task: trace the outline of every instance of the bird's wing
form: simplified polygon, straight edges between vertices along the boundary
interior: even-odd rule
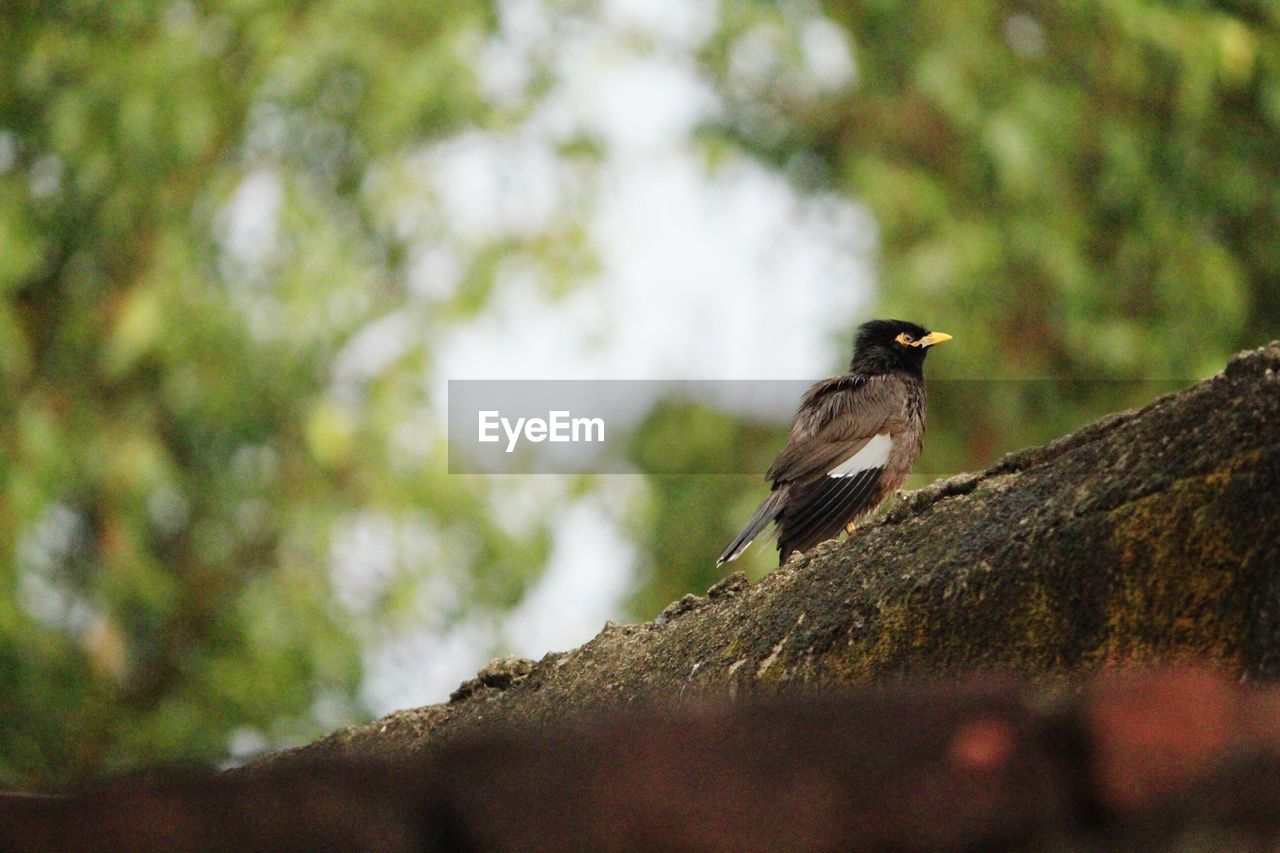
[[[784,560],[794,550],[804,551],[817,543],[836,536],[846,524],[876,507],[884,496],[883,473],[895,446],[889,425],[902,410],[905,388],[897,377],[870,377],[848,381],[830,380],[813,388],[798,413],[788,444],[770,470],[776,489],[785,484],[789,499],[777,519],[779,527],[779,546]]]
[[[778,520],[778,539],[780,558],[784,561],[794,551],[805,551],[820,542],[837,537],[848,523],[875,509],[884,497],[882,478],[883,467],[862,470],[850,477],[840,478],[825,476],[817,477],[801,486],[797,484],[792,487],[786,511]]]
[[[903,392],[901,382],[892,377],[841,376],[818,383],[809,389],[793,422],[788,442],[765,475],[777,485],[792,482],[805,482],[844,467],[837,476],[848,476],[888,451],[883,436],[886,423],[894,413],[901,409]]]
[[[777,522],[782,555],[834,536],[863,506],[879,497],[879,476],[892,445],[884,429],[892,413],[900,410],[903,390],[900,381],[887,377],[863,377],[847,375],[820,382],[809,389],[796,415],[787,444],[767,473],[774,489],[742,531],[721,554],[717,565],[737,557],[771,522]]]

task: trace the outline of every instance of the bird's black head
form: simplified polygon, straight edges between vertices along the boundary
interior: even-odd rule
[[[931,332],[914,323],[898,320],[874,320],[865,323],[859,328],[855,343],[855,350],[850,366],[850,371],[877,374],[902,371],[918,377],[923,377],[923,365],[928,349],[934,345],[949,340],[951,336],[940,332]]]

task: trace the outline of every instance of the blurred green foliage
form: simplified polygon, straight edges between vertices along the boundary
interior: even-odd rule
[[[719,133],[789,173],[803,185],[842,192],[870,207],[880,231],[877,316],[899,316],[947,330],[957,339],[930,359],[930,431],[918,470],[946,472],[985,466],[1003,452],[1049,440],[1110,411],[1138,404],[1219,369],[1230,354],[1280,336],[1280,10],[1271,2],[1187,3],[939,0],[827,2],[821,7],[851,38],[858,76],[851,88],[825,93],[798,91],[783,74],[768,86],[742,90],[730,73],[735,48],[748,36],[763,36],[784,52],[800,43],[793,4],[726,3],[724,25],[707,55],[732,106]],[[717,532],[730,536],[745,506]]]
[[[379,195],[414,148],[494,117],[476,90],[473,46],[493,23],[488,3],[332,2],[9,2],[0,17],[0,719],[0,785],[50,784],[162,759],[222,760],[231,732],[249,727],[282,744],[361,717],[361,650],[383,627],[420,618],[403,593],[425,573],[447,573],[463,592],[444,617],[513,606],[548,558],[548,519],[518,531],[498,525],[482,479],[439,475],[440,439],[431,458],[408,457],[395,436],[418,411],[434,333],[483,307],[503,245],[479,249],[457,294],[433,308],[434,323],[377,376],[338,387],[334,358],[360,331],[406,304],[406,243]],[[728,107],[707,145],[739,147],[786,172],[805,188],[843,193],[871,208],[880,230],[878,314],[906,316],[951,331],[957,341],[930,363],[930,378],[1193,378],[1217,369],[1230,352],[1275,337],[1280,326],[1280,12],[1273,3],[999,2],[927,0],[825,4],[853,43],[857,80],[831,91],[799,91],[785,74],[745,91],[730,74],[734,47],[753,34],[795,47],[799,4],[723,0],[719,30],[702,56]],[[714,556],[765,491],[751,478],[693,476],[705,454],[764,468],[779,439],[778,426],[744,423],[698,406],[664,404],[636,435],[631,461],[649,476],[646,509],[631,520],[647,575],[631,600],[637,617],[715,580]],[[1007,382],[937,394],[923,468],[937,472],[982,466],[1000,451],[1051,438],[1103,411],[1149,399],[1152,386]],[[407,531],[427,528],[440,543],[371,603],[337,601],[328,574],[334,527],[358,515]],[[278,197],[281,239],[257,270],[238,264],[226,212],[256,174],[261,192]],[[517,248],[571,279],[584,269],[581,231],[570,227],[553,239]],[[757,574],[774,561],[766,548],[746,563]]]
[[[545,554],[539,536],[515,543],[487,523],[485,503],[467,482],[427,484],[418,467],[398,464],[388,426],[403,419],[423,353],[405,355],[402,370],[361,388],[358,402],[336,395],[329,377],[334,353],[357,330],[403,300],[393,237],[374,224],[360,189],[372,162],[403,145],[452,131],[480,109],[457,43],[480,36],[490,14],[484,4],[157,2],[8,3],[0,23],[0,512],[0,784],[51,782],[157,760],[224,758],[229,731],[254,726],[278,743],[316,735],[316,697],[339,696],[328,726],[365,714],[356,701],[362,641],[374,620],[394,620],[392,600],[364,621],[333,601],[326,575],[333,524],[357,509],[456,527],[466,539],[449,557],[495,597],[511,601]],[[270,262],[271,286],[238,271],[218,244],[221,213],[260,160],[278,176],[285,246]]]

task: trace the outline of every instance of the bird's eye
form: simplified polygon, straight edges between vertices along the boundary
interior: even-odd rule
[[[898,335],[895,340],[899,343],[905,345],[912,345],[915,341],[914,337],[909,333],[903,332]]]

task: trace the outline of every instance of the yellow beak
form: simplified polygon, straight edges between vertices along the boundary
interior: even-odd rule
[[[952,336],[946,333],[940,332],[931,332],[917,341],[916,345],[920,347],[925,348],[951,340]]]

